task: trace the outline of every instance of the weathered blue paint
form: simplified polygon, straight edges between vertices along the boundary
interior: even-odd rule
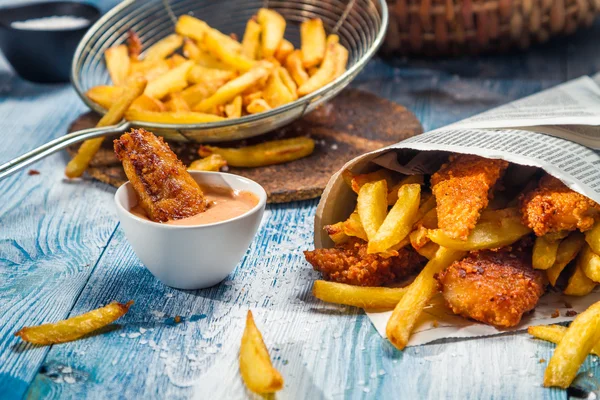
[[[339,399],[388,398],[449,398],[472,399],[539,398],[566,399],[565,392],[540,387],[545,364],[538,362],[551,356],[553,345],[534,340],[522,333],[474,340],[448,340],[398,352],[377,334],[363,313],[355,309],[324,304],[310,296],[311,281],[318,277],[304,261],[300,251],[312,247],[312,221],[317,201],[308,201],[268,207],[262,227],[240,265],[223,283],[207,290],[179,291],[163,286],[139,263],[118,226],[112,202],[113,188],[90,180],[67,182],[62,179],[66,156],[60,153],[32,166],[42,174],[30,176],[23,172],[0,182],[0,399],[41,398],[250,398],[237,373],[237,352],[246,310],[252,308],[276,364],[287,380],[281,398]],[[593,29],[522,53],[450,60],[373,60],[353,85],[399,102],[417,114],[426,129],[436,128],[577,76],[600,71],[600,54],[596,48],[600,24]],[[64,133],[69,123],[85,108],[68,85],[36,85],[21,81],[0,59],[0,163]],[[87,311],[114,300],[125,301],[136,300],[130,312],[110,329],[76,342],[46,348],[25,345],[12,335],[22,326],[54,321]],[[583,369],[600,374],[597,360],[588,359]],[[117,1],[98,2],[105,10]],[[0,7],[12,1],[0,0]],[[174,316],[183,318],[174,324]]]

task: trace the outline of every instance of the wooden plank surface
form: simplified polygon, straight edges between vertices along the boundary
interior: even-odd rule
[[[114,216],[111,188],[94,182],[65,183],[61,177],[66,157],[58,154],[34,166],[42,175],[18,174],[0,183],[0,337],[0,399],[36,398],[250,398],[238,379],[236,359],[245,310],[252,308],[276,363],[287,380],[280,398],[340,399],[399,398],[454,398],[459,399],[566,398],[565,392],[540,387],[545,366],[539,359],[549,359],[554,345],[536,341],[521,333],[481,339],[445,341],[397,352],[378,335],[363,313],[352,308],[324,305],[310,296],[311,281],[317,276],[302,259],[301,250],[312,247],[312,222],[316,200],[268,207],[260,232],[241,264],[227,280],[214,288],[200,291],[178,291],[163,286],[142,267],[124,238]],[[404,104],[421,119],[426,130],[435,128],[555,84],[577,74],[598,69],[600,55],[594,47],[600,24],[592,31],[567,40],[567,46],[545,46],[529,53],[440,62],[397,60],[373,60],[353,85]],[[4,137],[0,152],[0,163],[63,133],[70,120],[84,109],[70,88],[63,85],[30,85],[13,76],[0,59],[0,127]],[[68,344],[44,348],[21,345],[11,334],[23,325],[56,320],[94,308],[109,301],[134,299],[136,304],[120,323],[119,329]],[[596,376],[600,373],[595,356],[583,366]],[[174,325],[171,318],[178,314],[186,318],[183,323]]]

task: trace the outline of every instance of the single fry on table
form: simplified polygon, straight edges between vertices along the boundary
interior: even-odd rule
[[[239,355],[239,366],[241,376],[245,384],[251,391],[261,394],[273,393],[282,389],[284,384],[283,378],[279,372],[273,366],[261,333],[255,324],[252,312],[248,311],[245,328],[242,337]]]
[[[378,310],[388,310],[393,309],[404,295],[407,289],[403,288],[375,287],[363,287],[340,283],[321,280],[316,280],[313,284],[312,292],[315,297],[326,302],[353,306],[365,309]]]
[[[226,160],[229,166],[236,167],[257,167],[283,163],[295,160],[310,155],[314,149],[314,141],[306,137],[298,137],[296,138],[270,141],[251,146],[240,148],[222,148],[214,146],[204,145],[199,148],[199,155],[202,157],[207,157],[213,154],[219,154]]]
[[[132,300],[125,304],[114,302],[105,306],[89,312],[54,323],[50,323],[37,326],[25,327],[14,334],[27,342],[39,345],[50,345],[68,342],[76,340],[82,337],[108,325],[120,318],[127,313],[133,302]]]

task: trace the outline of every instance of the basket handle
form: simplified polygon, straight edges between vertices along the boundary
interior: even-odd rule
[[[12,160],[4,164],[0,165],[0,180],[1,180],[15,173],[33,163],[73,144],[81,142],[90,139],[117,133],[122,133],[129,129],[130,124],[128,120],[120,123],[121,124],[102,127],[80,130],[63,136],[53,140]]]

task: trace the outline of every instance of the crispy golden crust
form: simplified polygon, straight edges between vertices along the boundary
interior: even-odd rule
[[[542,236],[547,233],[577,230],[584,231],[591,228],[600,215],[600,205],[584,196],[570,189],[558,179],[546,174],[541,178],[538,187],[521,196],[520,201],[523,223],[533,230],[537,236]]]
[[[542,272],[532,269],[530,252],[517,252],[511,249],[504,249],[500,251],[483,251],[471,253],[463,259],[454,263],[443,272],[437,276],[439,287],[448,305],[454,313],[488,324],[501,328],[506,328],[518,325],[524,313],[534,309],[545,290],[545,285]]]
[[[409,247],[400,249],[397,256],[384,258],[376,254],[367,254],[367,243],[361,240],[353,240],[329,249],[319,249],[304,252],[306,260],[317,270],[321,272],[326,280],[360,286],[379,286],[399,281],[418,271],[422,265],[424,259]]]
[[[185,167],[164,141],[153,134],[142,129],[133,129],[114,141],[114,149],[117,156],[122,162],[126,174],[138,196],[139,202],[149,218],[157,222],[185,218],[205,211],[207,203],[199,186],[187,171]]]
[[[431,181],[432,191],[436,199],[438,219],[438,226],[449,236],[455,239],[466,240],[479,218],[481,210],[485,208],[492,197],[492,189],[509,164],[505,160],[487,159],[472,155],[451,155],[448,162],[442,166],[439,171],[432,175]]]

